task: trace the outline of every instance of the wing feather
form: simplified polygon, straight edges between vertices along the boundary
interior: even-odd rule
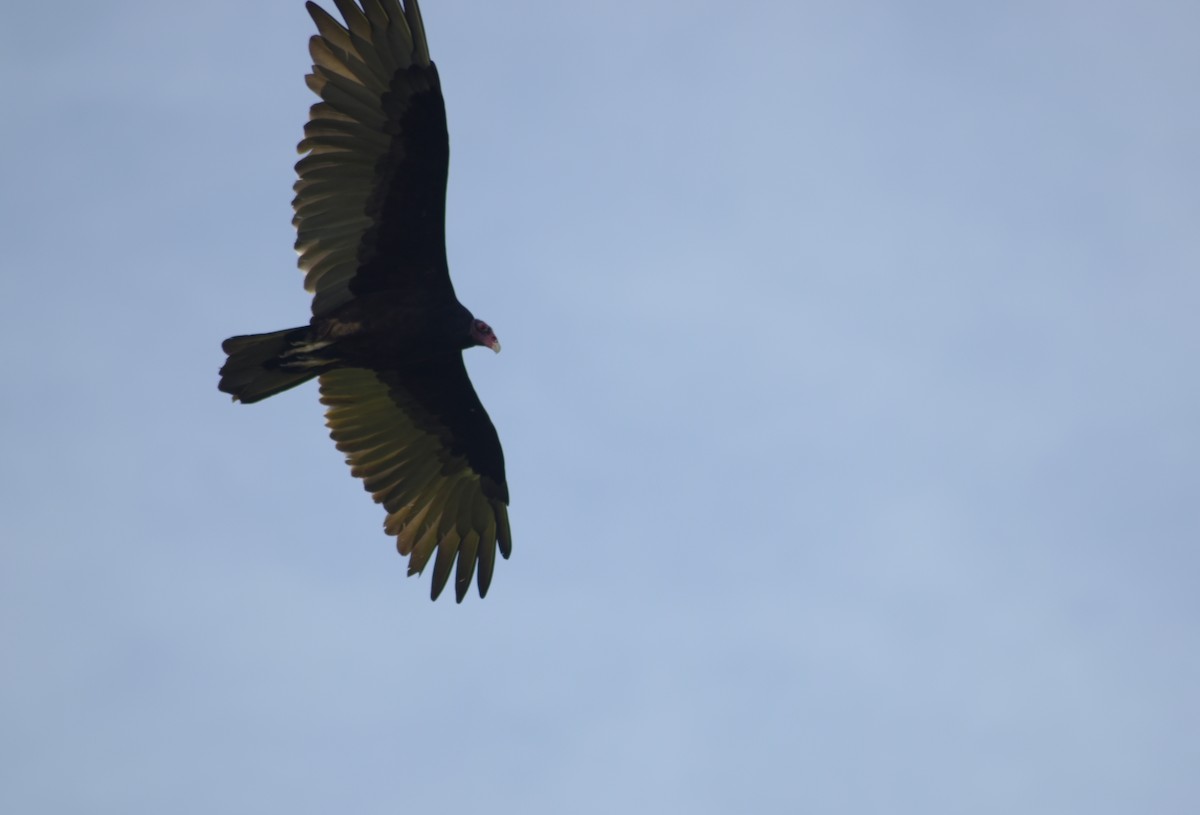
[[[369,112],[374,113],[378,105],[380,94],[386,89],[382,88],[377,90],[364,84],[361,80],[348,71],[345,74],[322,65],[314,64],[313,73],[305,76],[314,78],[314,82],[310,83],[310,87],[315,92],[322,93],[311,85],[322,82],[335,87],[358,102]]]
[[[331,47],[343,53],[352,53],[356,50],[353,45],[348,29],[339,21],[322,8],[312,2],[307,2],[306,7],[317,28],[320,35]]]
[[[352,39],[347,35],[343,43],[337,44],[317,35],[310,39],[310,54],[314,63],[315,72],[326,71],[337,73],[346,79],[357,83],[373,93],[381,94],[387,90],[388,77],[379,75],[373,68],[346,49],[353,49]]]
[[[343,149],[360,150],[366,145],[382,153],[391,140],[388,135],[364,126],[355,121],[341,118],[319,118],[311,120],[305,128],[306,138],[298,144],[298,152],[302,153],[309,150],[309,140],[324,136],[339,136],[347,139],[342,145]]]
[[[460,540],[455,572],[455,589],[456,597],[464,597],[469,589],[471,580],[474,575],[480,547],[480,533],[473,529],[468,529],[465,533],[459,532]]]
[[[419,64],[424,65],[430,64],[430,56],[422,18],[417,0],[410,0],[404,10],[406,20],[408,24],[408,29],[411,33],[411,39],[415,61]]]
[[[411,555],[408,570],[410,576],[421,572],[429,553],[424,537],[431,533],[429,547],[436,542],[437,524],[430,524],[430,517],[436,517],[435,509],[438,505],[437,501],[430,500],[420,505],[406,506],[397,511],[397,531],[389,533],[397,535],[398,541],[397,550],[403,555]],[[418,561],[418,552],[424,552],[424,559]],[[408,534],[400,534],[402,529]]]
[[[355,53],[359,55],[372,72],[382,77],[386,82],[390,82],[393,74],[382,56],[376,52],[369,36],[364,37],[354,32],[350,32],[349,37]]]
[[[511,534],[506,508],[507,498],[503,504],[493,499],[489,501],[498,525],[497,532],[497,540],[500,551],[503,557],[507,559],[511,554],[512,549]]]
[[[365,129],[361,133],[371,135],[366,137],[362,135],[336,131],[325,133],[321,133],[307,137],[299,143],[299,151],[317,154],[332,152],[353,152],[361,148],[363,141],[367,141],[376,135]],[[381,147],[385,146],[388,140],[379,134],[375,145]]]
[[[388,33],[390,25],[389,13],[385,10],[378,0],[361,0],[367,18],[371,28],[371,40],[376,50],[381,56],[386,54],[395,58],[396,53],[407,53],[409,59],[412,59],[411,52],[392,52],[392,41]]]
[[[436,600],[445,586],[453,566],[458,556],[461,543],[461,535],[457,523],[457,510],[462,498],[462,493],[466,486],[461,480],[455,480],[449,486],[439,526],[439,541],[431,585],[431,599]]]
[[[438,499],[444,496],[438,496],[423,517],[407,546],[410,558],[408,568],[408,575],[422,574],[430,558],[436,550],[439,539],[438,534],[438,527],[436,523],[430,523],[430,517],[441,511]],[[401,548],[401,554],[406,553]]]
[[[390,508],[403,508],[422,501],[422,497],[428,490],[439,488],[441,481],[438,477],[438,468],[428,466],[428,462],[421,462],[397,468],[373,478],[364,480],[364,487],[369,480],[373,486],[367,488],[379,496],[379,502]]]
[[[369,40],[371,31],[369,21],[358,6],[351,0],[333,0],[346,23],[349,32]]]
[[[477,587],[481,597],[485,597],[494,572],[495,563],[496,547],[482,545],[479,549],[479,557],[477,577]],[[496,540],[497,525],[496,517],[487,503],[476,501],[473,505],[476,514],[475,518],[483,521],[483,531],[480,541]]]

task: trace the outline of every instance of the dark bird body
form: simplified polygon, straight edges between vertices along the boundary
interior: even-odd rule
[[[454,567],[456,598],[462,601],[474,574],[481,597],[490,585],[497,548],[505,558],[511,551],[503,454],[495,429],[477,397],[463,365],[462,351],[477,344],[500,351],[494,332],[457,300],[450,280],[444,240],[445,193],[449,154],[445,112],[437,71],[430,59],[417,1],[335,0],[345,26],[311,2],[306,5],[320,32],[309,41],[314,67],[307,84],[323,100],[313,106],[298,151],[309,154],[298,163],[294,205],[299,263],[314,299],[309,325],[263,334],[232,337],[222,344],[228,356],[218,388],[249,404],[318,377],[332,437],[368,490],[388,511],[385,528],[409,560],[409,574],[419,573],[434,559],[432,597],[437,598]]]

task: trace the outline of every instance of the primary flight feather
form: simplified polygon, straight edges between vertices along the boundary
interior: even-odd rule
[[[243,403],[256,402],[318,376],[330,434],[367,490],[386,509],[385,532],[396,537],[399,552],[409,557],[408,574],[420,573],[433,562],[432,598],[436,599],[454,571],[455,595],[461,603],[474,577],[481,597],[487,595],[498,551],[506,559],[511,551],[503,454],[496,431],[473,388],[463,363],[462,351],[478,344],[499,353],[500,345],[492,329],[458,302],[449,275],[444,236],[445,195],[449,153],[444,103],[416,0],[334,0],[343,23],[312,2],[305,4],[319,32],[309,40],[313,66],[306,83],[322,100],[312,106],[301,143],[293,205],[300,267],[313,298],[311,321],[304,327],[227,339],[219,388]]]

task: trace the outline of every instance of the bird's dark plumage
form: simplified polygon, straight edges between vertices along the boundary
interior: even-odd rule
[[[416,0],[334,0],[345,25],[310,1],[306,6],[319,31],[309,42],[314,67],[306,82],[321,100],[312,107],[298,150],[307,154],[297,165],[294,206],[299,264],[314,302],[308,326],[225,340],[227,358],[218,387],[242,402],[256,402],[317,376],[331,434],[353,471],[388,512],[384,528],[408,558],[410,575],[433,563],[432,596],[436,599],[454,569],[456,598],[461,602],[475,576],[480,596],[487,594],[498,550],[506,558],[511,550],[503,454],[495,429],[476,395],[463,364],[462,350],[478,344],[500,350],[492,330],[458,302],[449,275],[444,236],[445,195],[449,153],[444,102]]]

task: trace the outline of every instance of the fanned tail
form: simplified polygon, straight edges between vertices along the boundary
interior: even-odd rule
[[[334,363],[330,358],[322,359],[312,353],[318,351],[330,343],[307,343],[308,326],[267,333],[232,337],[222,342],[222,348],[228,355],[228,359],[220,371],[219,390],[231,394],[236,402],[253,403],[301,384],[330,369]]]

